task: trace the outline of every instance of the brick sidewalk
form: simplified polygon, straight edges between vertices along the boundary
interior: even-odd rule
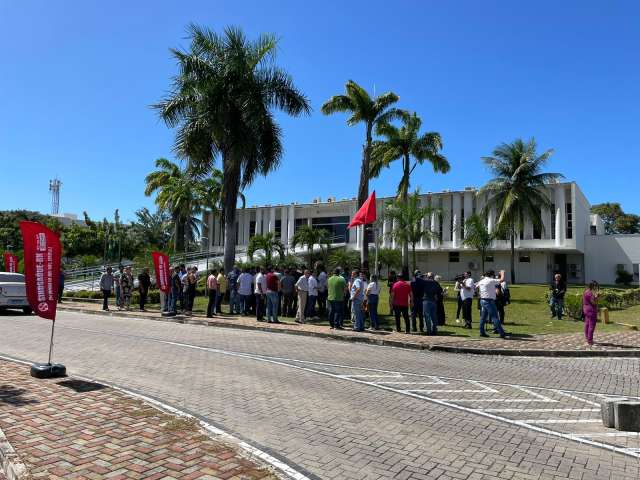
[[[331,330],[326,326],[307,324],[302,325],[287,321],[280,324],[270,324],[256,321],[253,317],[224,315],[208,318],[201,315],[168,317],[161,317],[158,311],[141,312],[132,310],[128,312],[111,310],[108,314],[133,318],[140,318],[225,327],[245,328],[322,337],[400,347],[469,353],[527,354],[550,355],[561,354],[586,356],[612,354],[619,355],[640,356],[640,332],[631,330],[609,333],[600,333],[596,330],[594,347],[587,350],[583,333],[536,335],[532,335],[526,338],[517,336],[504,340],[498,338],[482,339],[470,339],[466,337],[446,336],[429,336],[382,331],[376,332],[354,332],[349,329],[341,330]],[[101,305],[87,302],[66,302],[57,308],[64,310],[91,313],[102,313]]]
[[[108,387],[69,378],[61,379],[39,380],[29,377],[29,367],[0,360],[0,428],[34,479],[142,479],[153,480],[162,479],[207,480],[211,479],[248,480],[258,479],[273,480],[278,478],[270,470],[241,454],[239,448],[232,444],[213,439],[202,432],[195,421],[168,415],[147,404]],[[0,480],[4,480],[4,475],[0,472]]]

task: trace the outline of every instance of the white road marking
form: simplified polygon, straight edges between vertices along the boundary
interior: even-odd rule
[[[552,400],[552,399],[548,397],[534,392],[527,388],[518,386],[517,389],[526,393],[531,396],[541,400],[547,401]]]
[[[518,399],[508,398],[494,398],[472,399],[464,399],[438,399],[447,402],[485,402],[489,401],[493,402],[510,403],[559,403],[558,400],[554,400],[550,399],[549,400],[529,399],[524,399],[516,398]]]
[[[590,401],[567,392],[558,389],[557,393],[563,396],[565,396],[582,402],[585,403],[600,407],[600,404],[596,402]]]
[[[574,437],[630,437],[634,437],[640,439],[640,432],[593,432],[591,433],[584,433],[568,434]]]
[[[600,419],[531,419],[529,420],[523,420],[523,422],[534,424],[561,424],[582,423],[600,423],[603,421]]]
[[[444,384],[441,382],[420,382],[398,381],[377,381],[376,384],[393,385],[433,385]]]
[[[599,412],[601,409],[589,408],[547,408],[529,409],[507,408],[491,408],[487,409],[482,409],[483,411],[488,412],[520,413],[547,412]]]
[[[401,378],[404,376],[402,375],[368,375],[362,374],[364,375],[338,375],[339,377],[346,378]]]
[[[437,393],[494,393],[494,391],[483,390],[461,389],[457,390],[453,389],[442,390],[436,389],[407,389],[405,390],[400,390],[403,392],[414,392]],[[489,398],[485,400],[490,400]]]
[[[353,378],[345,378],[337,374],[293,364],[286,362],[302,363],[314,365],[324,365],[320,362],[304,361],[283,357],[275,357],[222,350],[216,348],[200,346],[148,337],[72,327],[61,327],[74,330],[95,333],[101,335],[119,336],[127,338],[136,338],[163,344],[211,352],[238,358],[244,358],[279,365],[341,380],[375,387],[380,389],[405,395],[411,397],[426,400],[432,403],[469,413],[474,414],[505,423],[518,426],[537,432],[592,446],[638,458],[640,458],[640,453],[631,451],[629,449],[580,437],[575,437],[563,432],[552,430],[521,421],[511,419],[490,413],[456,404],[451,400],[438,399],[411,392],[405,392],[388,386]],[[532,387],[528,386],[524,388],[559,393],[559,390],[545,387]],[[485,382],[494,385],[499,385],[517,388],[523,386],[497,382]],[[359,368],[347,365],[325,364],[326,365],[350,369]],[[535,402],[558,402],[557,400],[547,399],[536,399]],[[437,377],[444,379],[451,380],[468,381],[468,379],[458,379],[450,377]],[[465,402],[470,401],[485,402],[489,399],[476,400],[461,399]],[[512,399],[516,401],[520,400],[533,401],[529,399]],[[402,374],[404,372],[390,372],[386,372]],[[405,373],[405,375],[419,375]],[[503,401],[496,399],[491,399],[495,401]],[[588,392],[580,393],[593,394]]]

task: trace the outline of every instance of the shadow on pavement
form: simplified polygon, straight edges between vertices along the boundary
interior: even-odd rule
[[[8,385],[0,385],[0,403],[3,403],[15,406],[21,406],[38,403],[38,401],[33,399],[24,398],[24,395],[28,392],[24,389],[18,388]]]

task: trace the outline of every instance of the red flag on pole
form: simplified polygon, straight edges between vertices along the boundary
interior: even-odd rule
[[[4,256],[4,261],[5,271],[8,272],[14,273],[18,271],[18,260],[17,256],[11,253],[7,252],[5,252],[3,256]]]
[[[24,270],[27,295],[30,306],[38,316],[55,321],[58,292],[61,257],[61,247],[60,240],[57,234],[40,223],[28,221],[20,221],[20,229],[22,234],[24,247]]]
[[[351,228],[356,226],[373,223],[377,219],[376,206],[376,196],[374,191],[367,199],[363,204],[361,208],[355,214],[347,228]]]
[[[156,285],[164,294],[169,293],[170,289],[169,258],[166,254],[159,252],[152,252],[156,278]]]

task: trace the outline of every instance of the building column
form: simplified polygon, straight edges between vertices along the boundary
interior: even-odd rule
[[[541,210],[541,215],[543,227],[543,231],[541,237],[543,239],[552,239],[551,232],[551,222],[552,212],[550,208],[543,207]],[[544,188],[544,196],[550,200],[551,195],[548,188]]]
[[[451,220],[452,194],[447,194],[442,198],[443,230],[442,234],[443,242],[449,242],[452,240],[451,229]]]
[[[245,210],[244,213],[243,232],[244,230],[243,237],[243,244],[248,246],[250,234],[250,229],[251,211],[249,210]]]
[[[208,227],[208,231],[207,250],[209,251],[213,245],[213,234],[214,218],[214,214],[211,210],[208,215],[208,221],[207,223]]]
[[[262,222],[263,212],[261,208],[256,208],[256,215],[254,231],[254,236],[263,234],[262,233]]]
[[[431,214],[430,223],[430,227],[433,234],[431,241],[431,249],[435,249],[437,245],[439,233],[438,215],[435,210]],[[432,196],[431,201],[432,208],[434,206],[434,199]]]
[[[464,210],[464,216],[461,220],[462,224],[469,218],[470,218],[473,213],[473,192],[468,191],[464,193],[464,202],[463,206]],[[466,235],[466,229],[465,231],[465,237]]]
[[[295,207],[293,204],[288,207],[287,223],[286,227],[287,235],[286,244],[289,245],[291,244],[291,240],[295,233]]]
[[[382,233],[382,240],[381,244],[384,249],[388,246],[388,241],[389,225],[389,221],[385,218],[383,218]]]
[[[454,193],[452,196],[452,226],[453,224],[452,238],[453,248],[459,248],[461,232],[460,233],[461,221],[461,201],[460,194]]]
[[[565,235],[565,202],[566,204],[564,184],[556,184],[554,193],[556,214],[555,221],[555,246],[560,247],[564,245]]]
[[[287,207],[282,205],[281,210],[281,225],[280,240],[284,246],[285,245],[287,244],[287,227],[288,229],[287,220]]]
[[[276,210],[276,208],[272,206],[269,210],[269,217],[268,232],[270,233],[274,233],[275,231]]]

